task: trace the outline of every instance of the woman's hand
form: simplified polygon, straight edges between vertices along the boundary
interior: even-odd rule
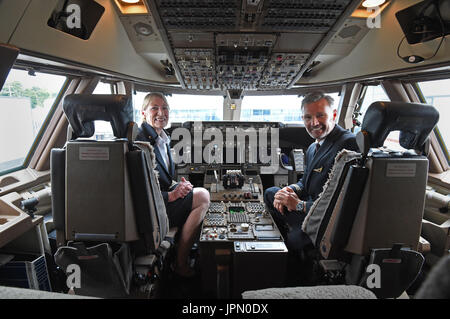
[[[192,190],[193,186],[189,181],[186,181],[184,177],[182,177],[180,182],[179,182],[174,190],[168,193],[168,201],[171,202],[176,200],[180,198],[183,198]]]

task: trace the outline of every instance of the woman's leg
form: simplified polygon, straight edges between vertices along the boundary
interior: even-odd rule
[[[193,274],[193,270],[188,266],[188,256],[198,234],[202,222],[210,205],[210,196],[208,191],[203,188],[194,188],[193,193],[192,210],[182,228],[178,246],[177,261],[177,273],[181,275],[188,276]]]

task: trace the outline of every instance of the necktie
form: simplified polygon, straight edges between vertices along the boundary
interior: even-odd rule
[[[320,146],[320,145],[321,144],[317,143],[316,143],[315,147],[316,146],[315,153],[316,155],[319,150]]]

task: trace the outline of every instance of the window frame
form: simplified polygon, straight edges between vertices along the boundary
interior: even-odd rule
[[[420,88],[419,83],[420,82],[426,82],[450,79],[450,77],[447,78],[439,78],[435,79],[435,78],[416,80],[415,82],[411,83],[414,90],[418,98],[420,103],[428,104],[423,93]],[[444,155],[446,160],[447,160],[447,165],[450,166],[450,155],[448,151],[447,145],[445,143],[438,127],[438,125],[437,124],[433,130],[433,131],[439,146]]]

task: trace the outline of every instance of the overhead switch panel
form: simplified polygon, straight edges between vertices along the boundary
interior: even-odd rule
[[[166,34],[166,45],[170,48],[179,80],[186,89],[221,90],[237,89],[254,90],[284,89],[294,84],[311,63],[310,59],[322,39],[335,28],[337,22],[350,4],[355,5],[355,1],[347,0],[149,0],[159,17],[159,29]]]

